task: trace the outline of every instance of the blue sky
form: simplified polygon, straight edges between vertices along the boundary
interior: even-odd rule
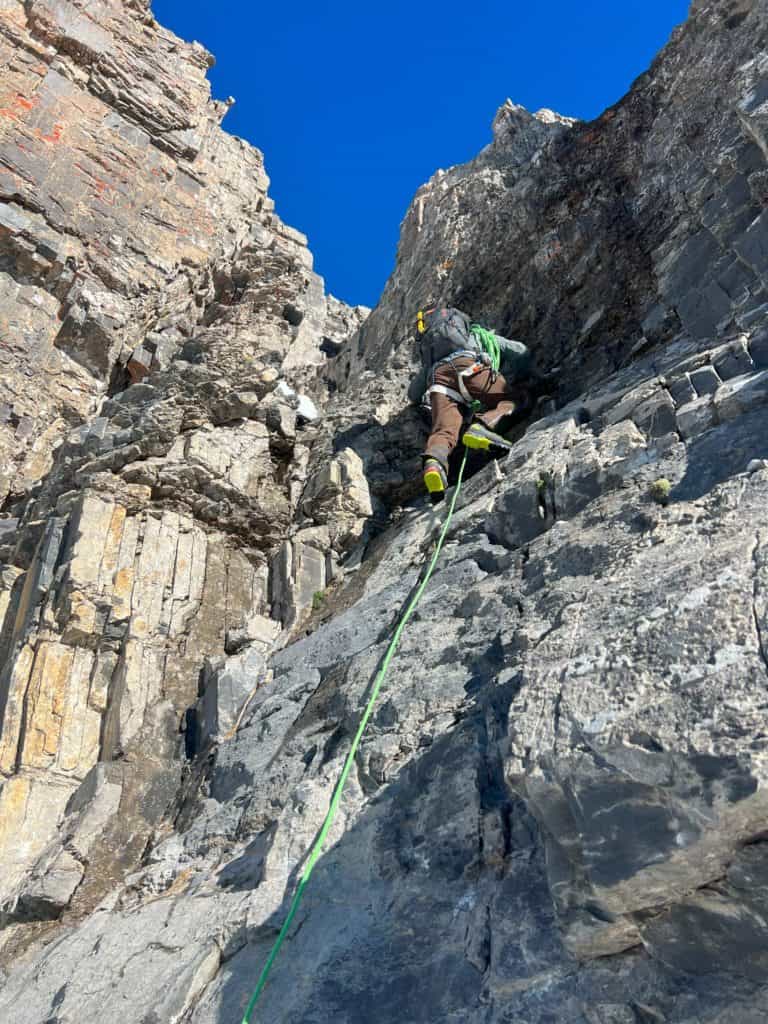
[[[185,39],[198,39],[218,60],[210,75],[214,97],[238,100],[224,122],[225,129],[250,141],[264,152],[277,210],[284,221],[307,234],[317,269],[334,295],[348,302],[374,305],[393,267],[399,226],[415,190],[437,170],[470,159],[490,140],[492,115],[507,97],[533,111],[545,106],[586,120],[595,117],[621,97],[687,15],[689,0],[559,0],[540,4],[490,0],[369,3],[235,0],[213,4],[208,0],[152,0],[156,19]]]

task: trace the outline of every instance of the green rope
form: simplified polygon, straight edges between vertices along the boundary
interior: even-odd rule
[[[336,814],[345,784],[391,660],[398,646],[404,628],[420,600],[434,570],[450,525],[461,486],[468,452],[465,448],[457,482],[443,527],[429,565],[427,572],[398,624],[376,677],[372,691],[346,759],[321,830],[312,848],[306,865],[293,898],[289,911],[259,978],[255,991],[244,1014],[242,1024],[250,1024],[252,1012],[266,984],[268,976],[300,903],[304,889],[310,878]]]
[[[483,350],[490,356],[492,369],[496,372],[500,371],[501,351],[499,343],[494,333],[477,324],[471,324],[471,332],[475,337]]]

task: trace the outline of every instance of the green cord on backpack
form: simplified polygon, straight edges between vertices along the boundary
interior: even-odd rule
[[[501,352],[499,343],[496,337],[492,331],[488,330],[477,324],[472,324],[470,329],[480,348],[489,356],[492,370],[498,374],[501,360]]]

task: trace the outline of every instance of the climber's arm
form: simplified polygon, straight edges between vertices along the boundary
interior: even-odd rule
[[[532,362],[530,351],[526,345],[515,340],[496,335],[500,350],[500,373],[511,380],[518,380],[527,378],[531,374]]]

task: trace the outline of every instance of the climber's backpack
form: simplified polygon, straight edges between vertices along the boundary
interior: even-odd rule
[[[424,366],[428,368],[462,350],[478,351],[478,345],[471,331],[471,321],[465,314],[454,308],[438,308],[425,312],[420,311],[417,315],[417,327],[421,358]]]

